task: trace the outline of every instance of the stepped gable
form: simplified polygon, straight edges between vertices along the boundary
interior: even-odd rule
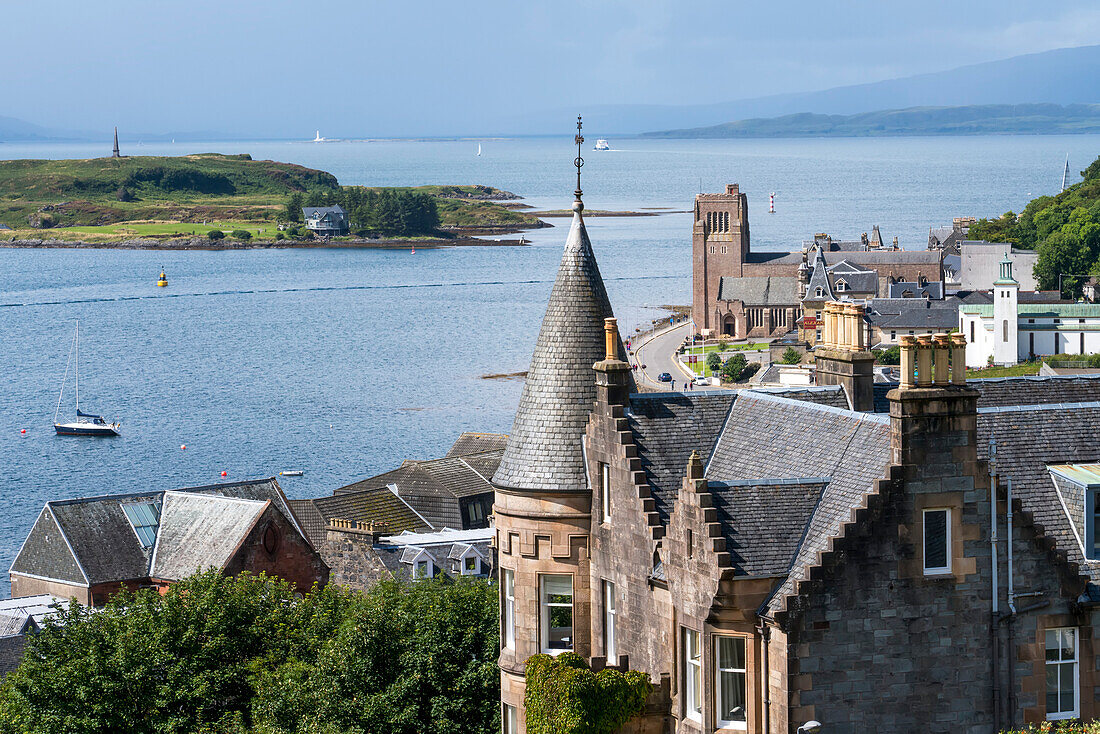
[[[739,480],[760,480],[761,485],[777,479],[828,482],[813,510],[787,576],[777,588],[768,603],[771,613],[780,609],[784,599],[817,561],[818,554],[828,549],[830,538],[838,535],[841,527],[875,490],[875,482],[886,475],[890,459],[890,425],[888,416],[856,412],[755,391],[742,391],[724,427],[705,472],[709,481],[730,483]],[[774,507],[774,522],[800,523],[807,503],[790,503]]]
[[[614,316],[577,202],[571,228],[537,341],[513,426],[499,467],[493,477],[493,484],[503,488],[540,491],[588,491],[581,440],[596,397],[594,364],[604,358],[604,319]]]

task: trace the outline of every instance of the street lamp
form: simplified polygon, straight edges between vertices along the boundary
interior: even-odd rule
[[[820,731],[821,725],[817,720],[810,720],[797,729],[797,734],[815,734]]]

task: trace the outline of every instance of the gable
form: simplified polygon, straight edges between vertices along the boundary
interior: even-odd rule
[[[10,568],[11,572],[83,585],[88,584],[88,580],[71,550],[48,505],[43,509]]]
[[[144,547],[123,509],[123,505],[138,502],[160,502],[161,492],[151,493],[110,496],[53,502],[49,505],[74,554],[92,585],[147,577],[152,548]]]
[[[268,502],[199,495],[185,492],[165,492],[160,526],[149,575],[159,580],[177,581],[205,568],[223,569],[235,551],[242,543],[265,508],[269,506]]]

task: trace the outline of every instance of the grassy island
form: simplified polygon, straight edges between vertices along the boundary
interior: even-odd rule
[[[536,216],[502,206],[499,201],[517,198],[511,193],[487,186],[360,187],[342,186],[331,173],[294,164],[253,160],[251,156],[209,153],[174,157],[147,156],[77,160],[0,160],[0,222],[15,231],[0,233],[0,240],[66,240],[105,244],[134,238],[161,239],[204,237],[212,230],[249,232],[252,239],[269,240],[309,236],[300,223],[302,205],[348,204],[353,234],[362,237],[452,238],[463,235],[506,232],[542,225]]]

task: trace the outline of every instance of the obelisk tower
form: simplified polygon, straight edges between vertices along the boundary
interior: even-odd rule
[[[112,157],[117,158],[121,158],[120,152],[117,131],[117,125],[114,129],[114,140],[113,153]]]

